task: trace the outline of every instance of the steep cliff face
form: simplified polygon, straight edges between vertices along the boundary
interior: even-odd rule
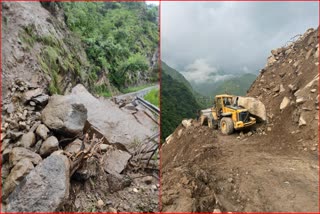
[[[5,97],[8,93],[8,84],[12,82],[15,78],[20,78],[37,86],[41,86],[48,89],[51,93],[63,93],[67,88],[80,82],[86,85],[86,70],[88,66],[87,56],[83,49],[79,39],[76,38],[66,27],[63,21],[59,20],[37,2],[28,3],[12,2],[3,3],[2,36],[2,53],[3,59],[2,70],[2,81],[3,85],[1,94]]]

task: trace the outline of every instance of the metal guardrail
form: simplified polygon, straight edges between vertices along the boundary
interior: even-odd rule
[[[134,98],[140,102],[140,103],[153,112],[159,116],[160,112],[160,109],[156,106],[145,100],[140,97],[138,97]]]

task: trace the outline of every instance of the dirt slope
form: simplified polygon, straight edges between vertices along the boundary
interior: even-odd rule
[[[318,31],[308,30],[298,41],[285,48],[273,50],[266,66],[248,91],[248,95],[259,98],[266,106],[268,117],[268,123],[254,127],[251,131],[238,132],[229,136],[225,136],[206,127],[201,127],[195,122],[188,128],[181,126],[177,128],[169,142],[162,147],[162,211],[194,211],[211,212],[215,209],[225,211],[268,212],[272,211],[301,212],[315,212],[319,211],[318,202],[318,103],[317,99],[318,93]],[[289,100],[287,106],[280,111],[280,106],[286,96]]]

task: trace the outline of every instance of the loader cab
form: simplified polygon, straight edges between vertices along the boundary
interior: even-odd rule
[[[215,98],[215,105],[214,105],[217,111],[217,115],[220,116],[223,112],[224,114],[225,109],[223,109],[227,106],[230,106],[232,103],[232,96],[224,94],[225,95],[217,95]]]

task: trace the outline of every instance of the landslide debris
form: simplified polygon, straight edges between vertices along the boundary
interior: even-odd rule
[[[94,98],[81,84],[72,89],[72,93],[67,95],[54,95],[50,97],[42,88],[28,87],[29,83],[17,78],[9,88],[12,92],[3,102],[1,137],[3,197],[2,210],[11,212],[58,211],[154,211],[158,210],[158,166],[157,151],[158,145],[156,140],[159,135],[156,122],[145,114],[149,110],[137,103],[135,115],[126,111],[110,100]],[[34,91],[40,92],[36,96],[48,96],[48,104],[25,102],[24,95]],[[133,128],[129,133],[127,129],[120,130],[116,127],[123,127],[129,123]],[[18,90],[12,90],[18,85],[26,86]],[[148,183],[144,180],[149,177]],[[117,117],[112,116],[116,113]]]
[[[317,212],[319,204],[318,182],[318,104],[318,83],[319,79],[318,70],[319,61],[318,30],[310,29],[296,41],[284,47],[272,51],[265,68],[261,70],[260,74],[248,91],[247,96],[256,98],[265,105],[266,115],[266,122],[258,124],[251,129],[236,132],[232,135],[226,136],[205,126],[199,126],[199,122],[191,119],[182,121],[181,125],[168,137],[161,149],[162,211],[209,212],[219,211],[228,212]]]

